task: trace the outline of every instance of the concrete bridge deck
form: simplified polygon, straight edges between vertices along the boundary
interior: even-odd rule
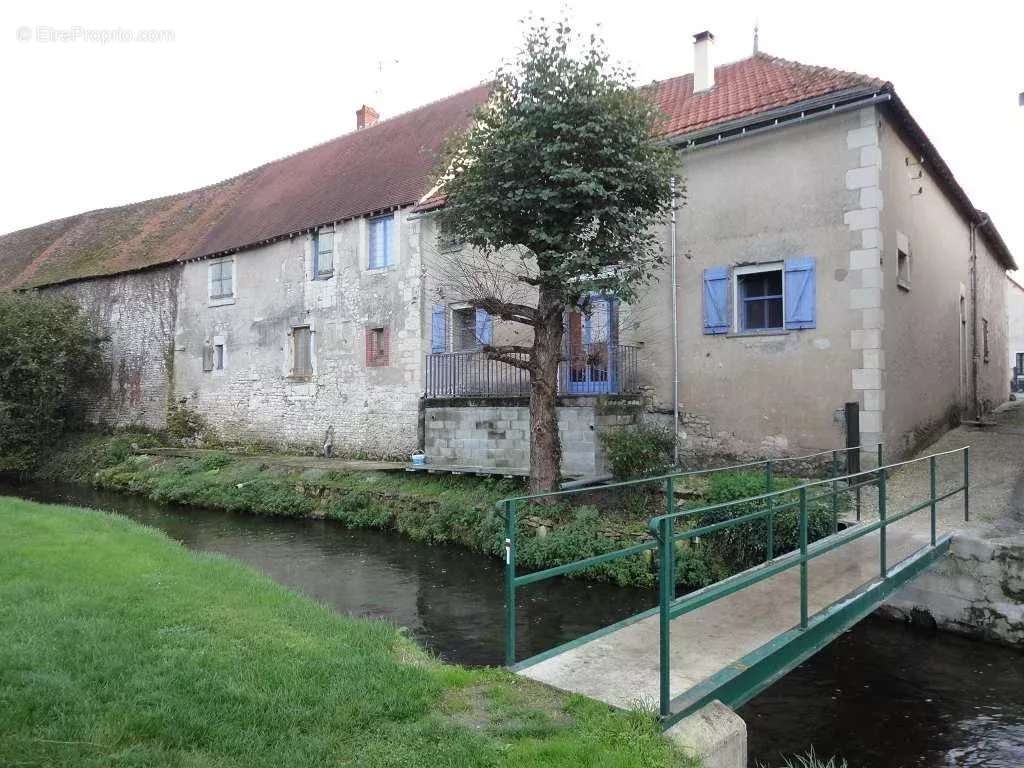
[[[673,619],[671,626],[671,695],[676,700],[724,670],[743,669],[741,660],[800,625],[800,570],[797,566]],[[563,690],[580,693],[620,708],[657,705],[659,698],[659,617],[656,610],[608,633],[596,633],[553,656],[534,662],[528,660],[516,668],[520,674]],[[880,582],[879,532],[875,531],[817,557],[808,564],[808,609],[812,616],[868,584]],[[887,566],[891,568],[929,544],[929,536],[907,526],[905,519],[890,526],[887,532]],[[685,701],[672,705],[675,712]]]

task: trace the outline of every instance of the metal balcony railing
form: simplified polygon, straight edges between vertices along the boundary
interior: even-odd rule
[[[530,376],[528,371],[506,363],[491,359],[482,351],[431,353],[426,356],[426,398],[528,396],[530,392]],[[608,394],[630,394],[638,391],[639,383],[637,368],[638,347],[626,345],[592,344],[577,350],[569,350],[558,367],[558,394],[565,396],[580,396]]]

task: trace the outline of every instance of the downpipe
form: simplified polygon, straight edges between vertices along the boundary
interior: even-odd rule
[[[673,394],[673,465],[679,467],[679,449],[678,440],[680,403],[679,392],[680,381],[679,358],[678,329],[678,271],[677,224],[677,208],[676,177],[672,176],[670,180],[671,202],[670,259],[671,269],[671,306],[672,340]]]

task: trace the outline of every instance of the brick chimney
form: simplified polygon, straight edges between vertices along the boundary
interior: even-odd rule
[[[707,30],[694,35],[694,65],[693,88],[694,93],[704,91],[713,87],[715,82],[714,45],[714,35]]]
[[[377,111],[371,107],[364,104],[356,112],[357,126],[357,130],[372,126],[378,121],[379,115]]]

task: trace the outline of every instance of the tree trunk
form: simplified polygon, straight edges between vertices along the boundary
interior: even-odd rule
[[[543,288],[540,292],[531,359],[532,364],[530,410],[530,480],[529,489],[533,493],[558,490],[560,482],[561,449],[557,419],[557,387],[558,369],[562,354],[563,321],[561,304],[557,292]]]

